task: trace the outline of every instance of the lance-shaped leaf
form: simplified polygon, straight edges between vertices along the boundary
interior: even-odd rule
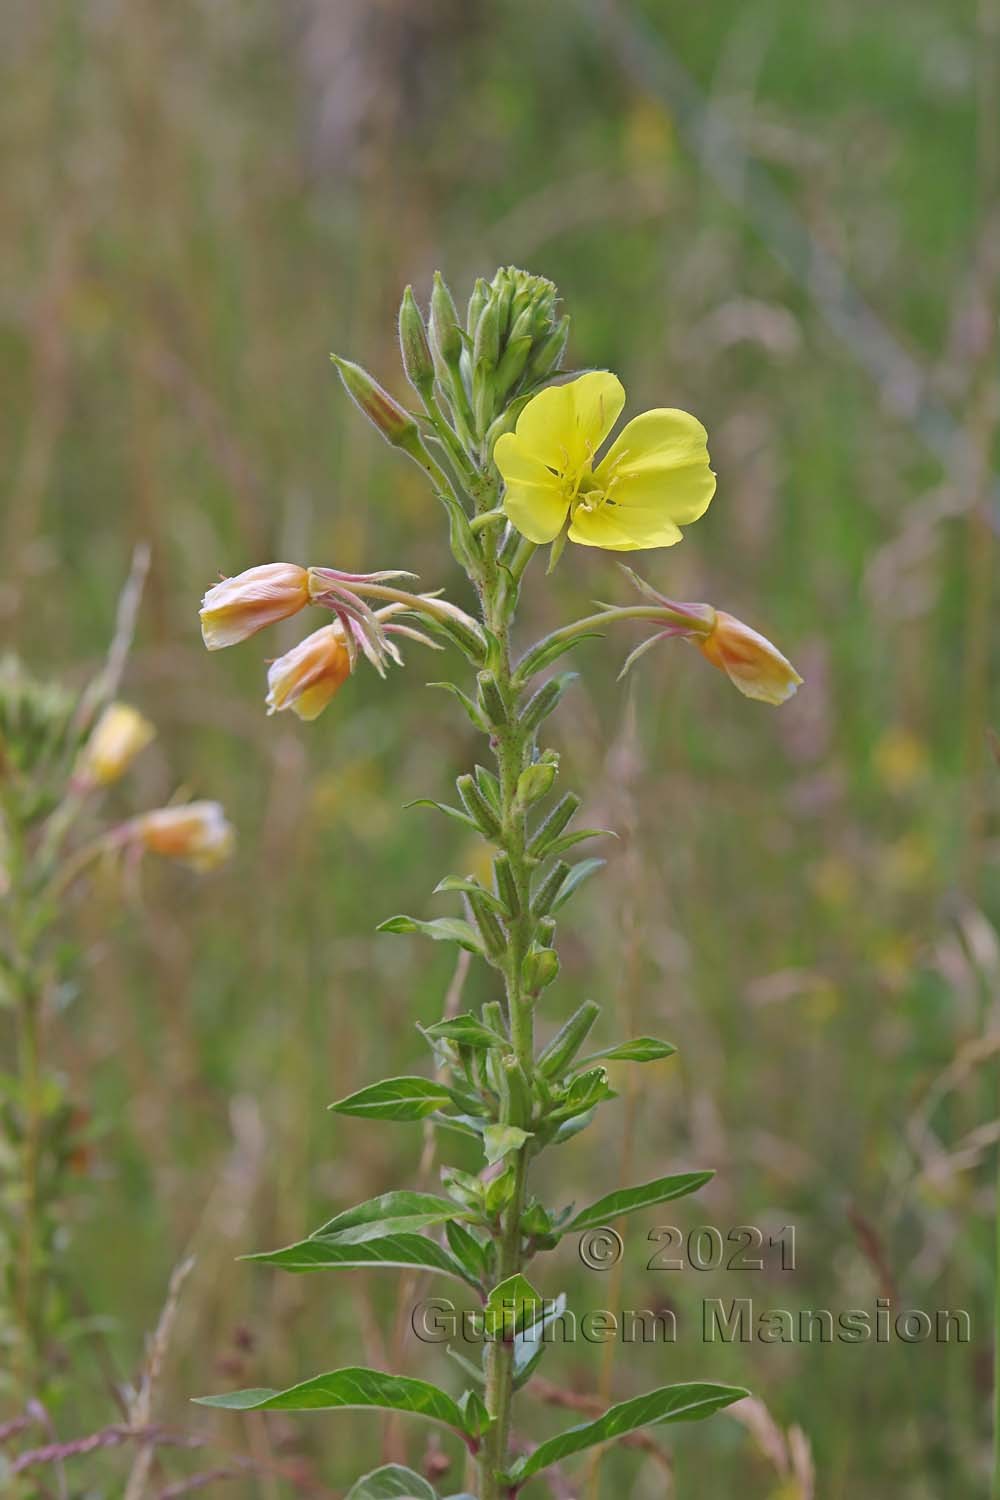
[[[426,1479],[408,1468],[393,1464],[380,1468],[359,1479],[348,1493],[346,1500],[437,1500],[436,1492]]]
[[[392,1191],[381,1195],[335,1216],[314,1232],[314,1237],[337,1236],[341,1243],[358,1243],[390,1233],[418,1231],[429,1226],[460,1216],[463,1210],[454,1202],[438,1195],[407,1191]]]
[[[483,955],[484,949],[481,940],[471,925],[463,919],[447,917],[424,921],[400,913],[377,925],[376,931],[403,934],[417,933],[438,941],[452,942],[474,954]]]
[[[260,1252],[240,1258],[296,1272],[371,1266],[398,1267],[417,1267],[445,1274],[478,1288],[478,1281],[451,1252],[429,1238],[415,1233],[394,1233],[358,1244],[344,1243],[338,1238],[312,1237],[272,1252]]]
[[[519,1389],[529,1380],[540,1362],[549,1342],[546,1331],[564,1314],[566,1307],[566,1294],[561,1294],[553,1301],[547,1301],[542,1316],[532,1325],[525,1328],[515,1336],[513,1356],[514,1362],[514,1388]]]
[[[298,1411],[344,1409],[384,1409],[405,1412],[440,1423],[466,1435],[462,1411],[451,1397],[435,1386],[422,1380],[361,1367],[349,1367],[319,1375],[284,1390],[256,1388],[196,1399],[199,1404],[235,1411],[266,1410]]]
[[[461,894],[474,895],[499,914],[506,915],[506,908],[497,895],[472,877],[462,877],[454,875],[447,875],[439,882],[431,894],[438,894],[456,892]]]
[[[605,866],[606,861],[598,858],[594,858],[581,861],[571,868],[570,872],[560,887],[559,892],[551,907],[553,913],[559,910],[585,881]]]
[[[677,1049],[671,1044],[652,1037],[640,1037],[591,1054],[579,1060],[574,1066],[581,1069],[601,1060],[613,1060],[632,1061],[644,1063],[662,1059],[675,1054]]]
[[[370,1118],[404,1121],[415,1121],[441,1110],[451,1108],[468,1109],[473,1102],[441,1082],[420,1077],[405,1076],[382,1080],[330,1105],[330,1109],[338,1113]]]
[[[419,807],[430,807],[434,808],[453,820],[478,833],[478,828],[475,822],[464,812],[447,804],[432,799],[420,798],[404,804],[404,810]]]
[[[505,1477],[509,1484],[519,1486],[531,1476],[573,1454],[625,1435],[645,1426],[703,1419],[747,1395],[744,1389],[706,1382],[694,1382],[666,1387],[612,1407],[599,1418],[570,1428],[558,1436],[541,1443],[533,1452],[515,1463]]]
[[[472,1047],[480,1050],[498,1047],[509,1049],[510,1041],[487,1025],[480,1019],[474,1015],[467,1013],[451,1018],[442,1020],[422,1029],[425,1035],[433,1039],[442,1039],[452,1041],[459,1045]]]
[[[560,1231],[563,1235],[606,1224],[621,1216],[695,1192],[713,1177],[713,1171],[700,1171],[668,1176],[634,1187],[612,1192],[581,1211]]]

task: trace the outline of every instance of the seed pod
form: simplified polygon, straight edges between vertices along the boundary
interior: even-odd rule
[[[547,1080],[559,1076],[576,1055],[593,1026],[600,1012],[600,1006],[588,999],[566,1022],[556,1035],[541,1052],[537,1060],[537,1072]]]
[[[495,728],[502,728],[508,723],[508,716],[506,706],[495,676],[492,672],[485,671],[478,673],[479,704],[488,722]]]
[[[565,689],[577,674],[573,673],[566,673],[546,681],[530,699],[520,717],[520,725],[526,734],[532,734],[557,705]]]
[[[506,936],[496,915],[485,900],[474,892],[468,892],[467,897],[489,957],[499,959],[505,954],[507,947]]]
[[[502,901],[509,915],[514,918],[520,914],[520,899],[508,856],[503,852],[494,859],[494,870],[497,893]]]
[[[530,1084],[518,1059],[513,1052],[503,1056],[502,1065],[505,1078],[508,1109],[508,1118],[505,1122],[525,1130],[530,1123],[532,1108],[532,1096]]]
[[[569,792],[562,797],[539,828],[531,841],[528,851],[534,857],[541,858],[546,850],[565,829],[581,805],[581,799],[575,793]]]
[[[429,393],[434,383],[434,366],[423,317],[413,295],[412,286],[407,286],[399,310],[399,335],[402,360],[405,372],[412,386],[423,395]]]
[[[536,918],[548,915],[570,871],[570,866],[566,861],[558,860],[542,881],[532,898],[531,915]]]
[[[500,823],[493,810],[477,785],[472,775],[467,773],[457,777],[456,786],[460,797],[469,815],[486,838],[494,839],[500,834]]]

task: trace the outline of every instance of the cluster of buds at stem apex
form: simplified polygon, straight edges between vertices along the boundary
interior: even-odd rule
[[[115,842],[140,851],[150,852],[182,862],[202,871],[216,867],[230,857],[234,846],[234,833],[219,803],[212,801],[197,801],[191,803],[157,809],[134,818],[119,830]]]
[[[360,574],[325,568],[306,568],[295,564],[277,563],[252,568],[211,588],[202,600],[201,621],[204,641],[210,650],[234,644],[312,604],[334,615],[334,622],[316,631],[269,665],[267,705],[270,713],[290,708],[305,721],[315,719],[355,669],[360,652],[383,677],[389,664],[402,665],[402,657],[393,637],[406,637],[438,650],[437,643],[405,619],[423,613],[436,625],[479,645],[482,637],[474,621],[462,611],[435,596],[408,594],[388,585],[414,576],[397,570]],[[374,610],[358,591],[367,589],[388,602]]]
[[[499,417],[512,422],[517,413],[510,406],[558,370],[568,341],[569,320],[556,318],[557,291],[551,281],[511,267],[499,268],[489,286],[481,279],[476,282],[469,305],[460,374],[471,402],[478,431],[495,439],[500,430],[490,431]]]
[[[104,709],[79,755],[74,773],[74,782],[81,791],[104,787],[119,779],[155,736],[155,728],[139,711],[127,704],[114,702]]]
[[[804,680],[784,655],[767,638],[731,615],[705,604],[677,603],[660,594],[625,566],[624,571],[643,596],[661,606],[666,613],[667,627],[646,640],[629,655],[620,675],[624,676],[642,655],[659,640],[680,636],[695,645],[712,665],[725,673],[736,688],[746,697],[777,706],[787,701]]]

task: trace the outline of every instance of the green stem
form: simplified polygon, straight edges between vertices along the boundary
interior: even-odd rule
[[[608,624],[639,620],[655,622],[666,628],[674,628],[689,634],[709,635],[715,622],[715,611],[709,605],[688,605],[681,607],[648,604],[642,605],[607,608],[550,633],[529,650],[518,664],[512,680],[515,688],[520,689],[540,667],[546,663],[553,648],[569,643],[578,637],[599,631]]]
[[[534,1062],[533,1006],[522,985],[522,965],[533,938],[534,922],[530,914],[530,872],[526,858],[526,815],[517,798],[518,781],[527,761],[531,739],[519,722],[516,705],[517,694],[510,662],[509,627],[496,560],[496,536],[489,547],[481,596],[485,621],[500,646],[495,672],[497,684],[508,710],[507,723],[496,732],[495,745],[501,804],[501,831],[498,843],[508,860],[517,895],[517,912],[508,925],[508,946],[503,965],[510,1035],[515,1053],[530,1080]],[[513,1391],[513,1343],[498,1339],[488,1346],[485,1400],[493,1421],[480,1454],[480,1500],[500,1500],[501,1490],[497,1474],[506,1467]],[[516,1154],[514,1188],[503,1218],[496,1280],[503,1281],[519,1272],[522,1265],[522,1221],[527,1191],[528,1153],[524,1148]]]

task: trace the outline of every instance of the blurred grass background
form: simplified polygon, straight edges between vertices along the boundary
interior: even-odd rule
[[[683,1166],[717,1169],[699,1198],[631,1222],[621,1280],[583,1273],[570,1244],[544,1266],[546,1294],[566,1288],[577,1306],[674,1306],[682,1330],[675,1348],[558,1349],[544,1372],[568,1390],[624,1395],[682,1376],[740,1380],[811,1444],[821,1497],[913,1500],[984,1492],[988,1450],[991,1154],[998,1132],[989,1037],[996,1032],[997,795],[984,735],[996,708],[992,591],[997,211],[992,162],[997,115],[992,7],[904,0],[700,5],[266,0],[35,0],[0,20],[4,150],[0,300],[4,490],[1,632],[36,667],[79,682],[101,657],[133,543],[149,540],[154,560],[127,688],[162,736],[114,800],[121,813],[184,786],[223,800],[241,838],[236,862],[206,883],[152,868],[131,911],[111,882],[76,915],[87,978],[63,1018],[60,1057],[96,1137],[70,1248],[79,1337],[68,1351],[62,1437],[106,1423],[183,1253],[196,1252],[156,1411],[262,1470],[208,1485],[208,1494],[336,1494],[384,1452],[426,1458],[426,1434],[345,1416],[264,1425],[191,1412],[188,1395],[234,1384],[286,1384],[323,1368],[394,1361],[448,1384],[449,1361],[397,1333],[395,1273],[299,1279],[232,1263],[238,1253],[294,1240],[340,1207],[417,1178],[418,1132],[332,1121],[323,1106],[374,1076],[423,1066],[413,1022],[435,1019],[452,974],[449,954],[371,930],[395,910],[447,911],[430,886],[469,859],[460,834],[402,802],[445,792],[480,749],[461,716],[423,684],[443,669],[414,649],[387,685],[361,672],[314,728],[263,717],[263,661],[275,639],[209,660],[197,635],[196,604],[213,578],[271,558],[418,571],[425,586],[458,589],[437,511],[417,472],[381,445],[335,386],[328,351],[359,358],[400,395],[394,312],[407,281],[424,297],[436,265],[463,299],[474,276],[509,261],[554,278],[574,319],[570,365],[610,365],[624,377],[631,413],[661,403],[693,409],[709,427],[720,492],[681,548],[639,559],[642,573],[677,598],[709,598],[765,630],[803,670],[807,687],[779,715],[745,702],[681,647],[649,655],[624,687],[614,681],[630,639],[589,646],[554,734],[570,784],[588,787],[587,820],[621,830],[608,867],[567,916],[563,979],[547,998],[547,1026],[590,995],[608,1006],[603,1029],[669,1036],[681,1056],[620,1080],[626,1099],[540,1172],[551,1195],[584,1198]],[[741,1295],[764,1307],[967,1307],[973,1345],[702,1347],[700,1299]],[[798,1227],[795,1273],[646,1272],[648,1230],[660,1223]],[[676,1495],[788,1500],[801,1493],[728,1417],[671,1438]],[[572,548],[552,580],[536,569],[523,596],[526,633],[626,591],[610,557]],[[600,1494],[663,1495],[663,1472],[627,1449],[604,1459]],[[168,1458],[154,1473],[160,1487],[207,1459]],[[522,1423],[538,1434],[570,1419],[523,1406]],[[708,130],[691,117],[688,80],[706,101]],[[852,302],[851,283],[894,344]]]

